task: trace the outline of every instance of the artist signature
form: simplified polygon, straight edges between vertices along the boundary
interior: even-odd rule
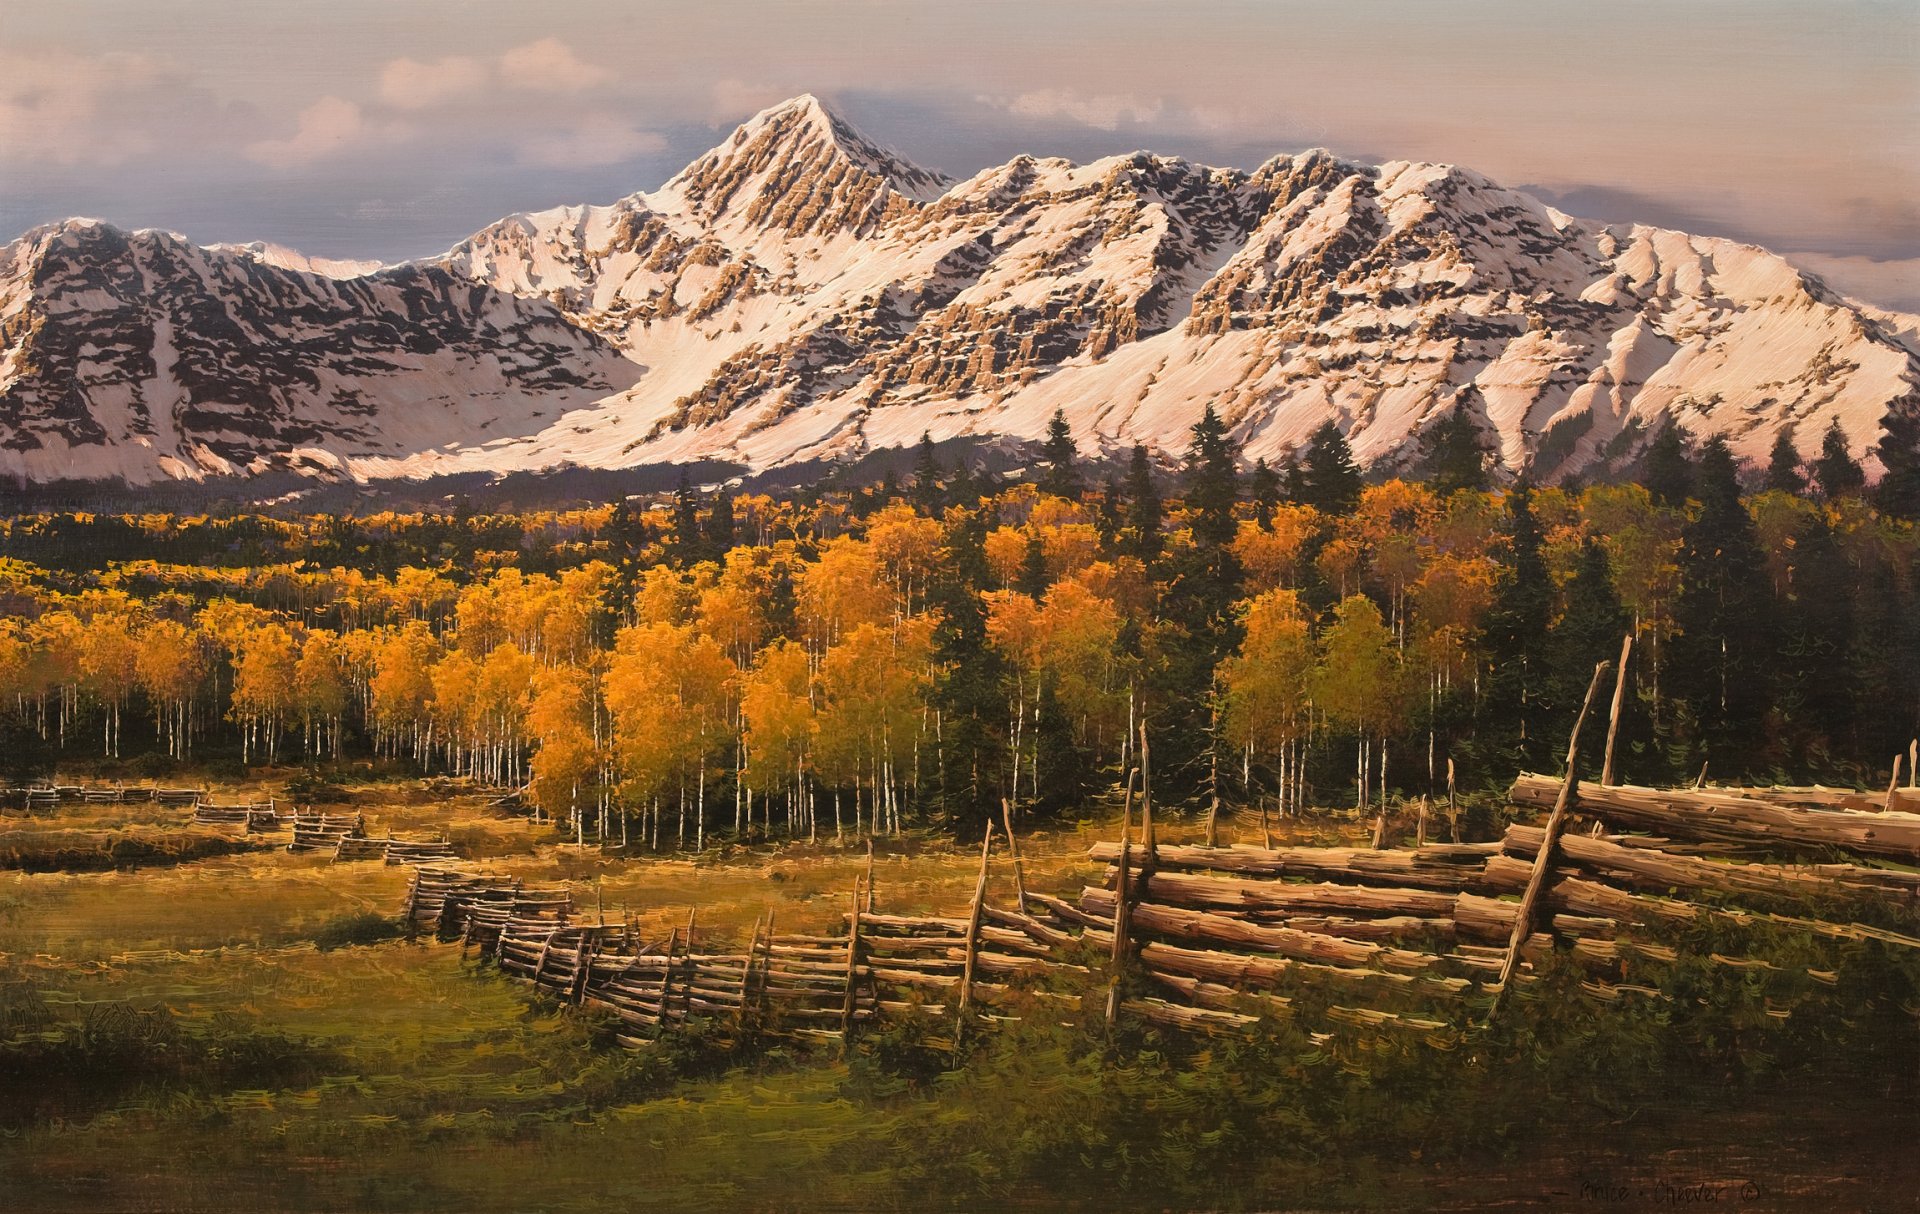
[[[1761,1200],[1765,1195],[1764,1188],[1754,1181],[1664,1182],[1637,1182],[1623,1183],[1610,1180],[1582,1179],[1578,1191],[1579,1200],[1590,1202],[1679,1207],[1746,1204]]]

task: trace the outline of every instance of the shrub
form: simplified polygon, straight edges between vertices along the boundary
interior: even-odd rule
[[[320,951],[330,951],[344,947],[374,944],[397,938],[402,932],[397,919],[369,911],[361,911],[336,916],[326,921],[315,932],[313,938]]]

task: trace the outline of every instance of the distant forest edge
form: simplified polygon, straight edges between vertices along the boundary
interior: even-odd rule
[[[1808,464],[1784,441],[1766,470],[1741,470],[1722,440],[1658,435],[1637,484],[1492,489],[1477,435],[1464,418],[1430,435],[1420,479],[1367,484],[1337,428],[1322,427],[1299,465],[1245,469],[1223,423],[1207,409],[1174,479],[1138,448],[1124,468],[1088,467],[1059,416],[1031,474],[1014,481],[927,444],[866,486],[846,477],[781,491],[700,490],[684,469],[674,491],[581,508],[328,514],[15,512],[0,530],[0,783],[22,784],[66,763],[121,778],[352,761],[520,788],[578,838],[697,848],[713,837],[802,836],[934,826],[972,834],[1009,799],[1018,814],[1074,814],[1133,764],[1143,721],[1160,803],[1263,802],[1283,810],[1443,791],[1449,763],[1466,789],[1553,767],[1595,665],[1636,637],[1617,765],[1631,782],[1718,779],[1875,782],[1920,729],[1920,464],[1893,451],[1874,486],[1838,440]],[[1596,774],[1603,731],[1587,731],[1585,773]]]

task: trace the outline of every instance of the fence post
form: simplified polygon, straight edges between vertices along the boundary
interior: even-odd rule
[[[1629,658],[1633,642],[1633,633],[1628,633],[1624,636],[1620,654],[1615,687],[1611,704],[1609,725],[1605,746],[1602,771],[1599,782],[1603,788],[1614,784],[1614,766],[1615,744],[1621,717],[1627,680]]]
[[[971,1006],[973,984],[988,876],[993,824],[989,819],[984,833],[980,867],[970,913],[955,1034],[956,1048],[960,1042]]]
[[[1027,914],[1027,901],[1024,879],[1023,863],[1019,855],[1011,822],[1009,798],[1002,798],[1003,819],[1010,857],[1012,862],[1015,880],[1018,910],[1023,914]]]
[[[1111,972],[1105,1019],[1109,1028],[1116,1024],[1122,976],[1127,953],[1129,888],[1128,883],[1129,874],[1132,796],[1137,769],[1129,772],[1123,802],[1123,818],[1115,903],[1112,927]]]
[[[841,1035],[842,1055],[850,1048],[851,1034],[856,1006],[857,984],[857,972],[863,900],[862,880],[857,875],[854,891],[846,960],[845,979],[846,985],[842,1012]]]
[[[1489,1022],[1498,1011],[1510,987],[1524,943],[1530,937],[1535,908],[1551,866],[1568,807],[1577,779],[1578,741],[1581,729],[1608,664],[1602,661],[1596,667],[1580,711],[1570,733],[1565,775],[1555,804],[1545,828],[1532,873],[1517,911],[1513,931],[1500,974],[1500,988],[1489,1011]]]

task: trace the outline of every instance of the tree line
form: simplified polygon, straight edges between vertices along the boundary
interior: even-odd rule
[[[1920,729],[1920,537],[1888,474],[1872,488],[1841,442],[1804,467],[1788,441],[1763,472],[1741,468],[1723,443],[1667,429],[1650,444],[1640,484],[1493,487],[1481,440],[1463,411],[1441,419],[1409,477],[1368,481],[1331,423],[1283,466],[1246,465],[1223,422],[1208,409],[1176,468],[1137,448],[1116,465],[1087,465],[1058,416],[1029,478],[995,480],[943,462],[924,440],[909,482],[775,498],[686,485],[669,497],[566,512],[335,517],[16,516],[0,534],[0,709],[8,768],[23,779],[64,758],[163,766],[207,762],[326,764],[369,757],[524,792],[577,839],[698,848],[712,837],[821,837],[935,826],[974,831],[1007,800],[1019,814],[1072,814],[1135,765],[1147,737],[1156,799],[1169,806],[1262,801],[1281,811],[1434,792],[1450,767],[1472,788],[1552,765],[1594,666],[1636,637],[1618,766],[1633,781],[1691,780],[1704,763],[1724,778],[1866,781]]]

